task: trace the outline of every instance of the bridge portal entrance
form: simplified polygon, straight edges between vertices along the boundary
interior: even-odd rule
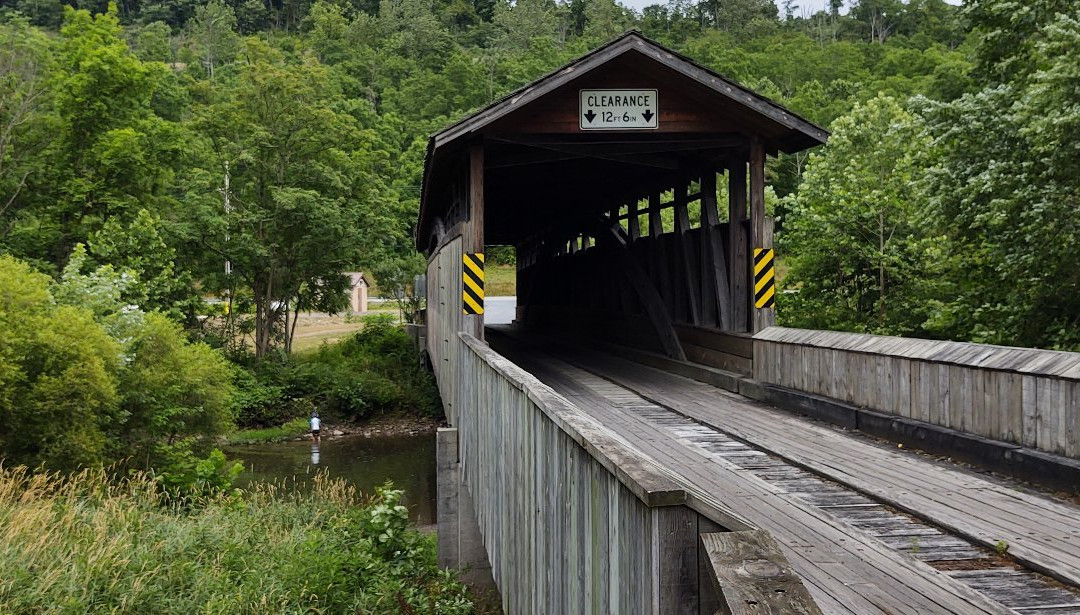
[[[782,152],[797,152],[824,143],[828,133],[783,107],[635,33],[628,33],[435,134],[429,141],[417,233],[417,246],[431,256],[451,246],[462,256],[428,274],[428,317],[482,339],[484,317],[477,309],[477,288],[466,278],[485,245],[512,245],[517,253],[517,324],[581,334],[734,371],[748,372],[752,355],[748,335],[774,323],[773,225],[765,210],[766,158]]]

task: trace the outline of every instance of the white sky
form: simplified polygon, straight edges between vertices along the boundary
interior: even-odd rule
[[[810,14],[822,9],[828,4],[828,0],[796,0],[796,3],[799,7],[799,14],[805,13]],[[664,4],[667,0],[618,0],[620,3],[635,9],[640,12],[644,7],[655,4]],[[945,0],[948,4],[959,5],[962,0]],[[775,0],[779,8],[783,3],[779,0]],[[852,4],[851,0],[846,0],[845,5]],[[846,12],[846,5],[842,12]]]

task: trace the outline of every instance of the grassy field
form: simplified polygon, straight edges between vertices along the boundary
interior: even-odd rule
[[[293,349],[296,353],[319,347],[325,342],[332,343],[345,338],[362,327],[361,316],[357,315],[350,315],[302,314],[294,336]],[[369,303],[369,310],[366,314],[377,313],[387,313],[396,314],[398,310],[396,303],[392,302]]]
[[[273,427],[257,429],[244,429],[238,430],[226,436],[226,441],[228,445],[243,444],[250,444],[266,442],[274,442],[286,440],[307,434],[309,430],[308,418],[300,417],[291,420],[279,427]]]
[[[487,267],[485,274],[485,294],[488,296],[516,296],[516,267],[513,265],[494,265]]]
[[[88,470],[69,478],[0,467],[0,613],[164,613],[470,613],[473,609],[462,585],[435,566],[434,535],[423,535],[407,527],[407,511],[399,503],[400,491],[382,491],[373,498],[363,497],[344,482],[317,477],[310,494],[302,495],[270,485],[243,494],[202,498],[178,506],[163,499],[157,482],[141,474],[111,483],[103,470]]]

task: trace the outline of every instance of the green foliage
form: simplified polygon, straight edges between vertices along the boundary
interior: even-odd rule
[[[190,40],[197,58],[206,71],[207,76],[212,79],[216,67],[233,59],[239,47],[239,38],[235,31],[237,26],[236,16],[232,8],[221,0],[210,0],[206,4],[196,7],[194,16],[187,24],[190,34]]]
[[[350,338],[331,345],[325,345],[310,353],[298,354],[282,362],[262,362],[256,367],[254,381],[241,376],[244,406],[238,408],[238,424],[245,427],[262,427],[278,425],[289,418],[308,415],[311,409],[317,409],[326,417],[352,421],[388,414],[403,413],[437,416],[441,413],[441,403],[431,374],[423,367],[408,335],[398,326],[393,314],[376,314],[363,317],[364,327]]]
[[[196,478],[194,455],[210,437],[223,433],[231,427],[230,398],[232,391],[229,369],[224,359],[205,345],[189,343],[178,325],[158,313],[146,313],[122,300],[123,291],[134,279],[104,266],[86,275],[79,271],[85,262],[85,252],[77,249],[59,285],[9,256],[0,257],[0,296],[11,298],[0,303],[0,323],[8,333],[0,352],[0,456],[11,462],[68,469],[129,458],[129,464]]]
[[[310,429],[309,419],[297,417],[277,427],[238,430],[226,438],[229,445],[244,444],[250,444],[288,440],[309,433]]]
[[[171,501],[159,493],[158,482],[139,474],[113,485],[103,472],[85,472],[70,478],[55,476],[33,478],[23,470],[0,467],[0,519],[5,520],[0,540],[0,578],[4,579],[0,611],[7,613],[51,612],[110,613],[122,610],[140,613],[402,613],[453,615],[473,612],[464,587],[449,573],[436,568],[434,535],[422,535],[407,526],[407,517],[398,492],[386,487],[367,499],[343,482],[317,478],[311,494],[280,493],[265,487],[248,493],[201,497],[190,507],[165,506]],[[222,458],[216,455],[199,472],[213,474]]]
[[[34,178],[42,169],[39,157],[50,141],[54,123],[48,108],[52,98],[48,82],[50,73],[56,69],[53,65],[53,46],[45,34],[21,19],[6,21],[0,19],[0,224],[0,246],[6,244],[16,222],[26,209],[25,202]]]
[[[167,454],[161,449],[189,440],[204,440],[228,431],[232,425],[230,398],[232,391],[230,370],[221,355],[204,344],[187,342],[179,326],[160,314],[150,313],[128,346],[127,353],[128,364],[121,377],[122,407],[127,417],[115,438],[123,448],[116,454],[134,454],[136,462],[145,458],[154,459]]]
[[[1080,93],[1080,61],[1074,51],[1080,39],[1080,9],[1054,15],[1061,6],[1052,2],[1038,2],[1020,7],[1008,2],[986,1],[975,12],[990,41],[1013,41],[1014,33],[1002,31],[1016,22],[1010,14],[1025,15],[1024,25],[1032,34],[1022,43],[980,47],[979,60],[984,76],[979,90],[946,103],[923,101],[922,109],[933,144],[924,157],[927,216],[937,232],[950,237],[946,259],[948,287],[934,302],[936,310],[931,326],[940,336],[991,343],[1070,349],[1080,348],[1080,274],[1073,265],[1080,259],[1080,228],[1075,211],[1080,188],[1080,153],[1075,136],[1080,128],[1080,116],[1075,103]]]
[[[926,298],[932,296],[935,267],[941,256],[935,241],[919,225],[913,181],[918,172],[914,157],[929,145],[916,118],[903,110],[893,98],[876,97],[836,122],[828,145],[811,157],[799,193],[789,199],[790,218],[780,239],[791,269],[780,294],[783,322],[800,327],[850,330],[899,335],[918,335],[927,316]]]
[[[163,236],[161,219],[142,208],[138,211],[133,220],[125,225],[115,218],[106,221],[101,229],[89,236],[89,248],[94,260],[129,273],[137,281],[124,290],[124,299],[147,310],[158,310],[177,321],[191,323],[202,303],[194,292],[190,272],[177,270],[175,248],[167,244]]]
[[[415,292],[414,281],[416,276],[424,273],[426,266],[426,262],[423,256],[417,252],[407,257],[388,259],[383,261],[375,267],[374,272],[381,296],[395,299],[404,322],[416,322],[417,315],[422,307],[422,297]]]
[[[0,353],[0,453],[10,461],[34,466],[44,463],[57,468],[73,468],[83,465],[100,463],[106,459],[106,431],[114,421],[122,420],[116,388],[120,363],[119,346],[93,319],[92,315],[83,309],[55,304],[49,291],[49,279],[9,256],[0,256],[0,326],[5,331]]]
[[[164,470],[155,470],[157,480],[171,501],[186,503],[228,492],[232,487],[235,480],[243,471],[243,464],[239,462],[229,462],[220,450],[214,448],[206,458],[199,458],[189,449],[175,446],[169,453],[166,461],[159,461],[158,466]]]

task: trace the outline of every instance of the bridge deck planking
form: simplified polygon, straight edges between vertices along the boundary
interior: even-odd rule
[[[757,526],[770,532],[784,547],[787,555],[824,611],[830,613],[941,613],[1004,612],[1008,610],[963,586],[926,565],[892,551],[863,532],[822,511],[816,510],[788,494],[779,492],[753,475],[718,466],[699,452],[677,442],[659,436],[656,425],[627,414],[605,399],[604,381],[592,376],[592,387],[581,384],[592,374],[572,372],[576,368],[551,369],[550,364],[521,357],[524,366],[594,416],[609,425],[617,425],[620,434],[647,454],[676,466],[691,486],[725,496],[725,504],[756,522]]]
[[[1078,586],[1080,581],[1080,507],[1013,489],[973,473],[955,470],[924,458],[886,448],[742,398],[704,384],[599,353],[576,351],[571,359],[645,396],[692,418],[722,428],[733,435],[866,493],[924,517],[942,526],[992,547],[999,539],[1009,545],[1009,553],[1033,567]]]
[[[758,526],[771,532],[795,553],[789,555],[793,561],[804,561],[799,572],[821,582],[816,584],[831,596],[840,598],[845,606],[837,612],[845,613],[902,612],[972,612],[972,602],[980,602],[968,595],[958,601],[946,590],[937,591],[940,580],[930,581],[924,577],[937,575],[929,570],[915,571],[895,553],[885,551],[862,536],[862,532],[830,516],[818,515],[786,494],[778,494],[765,485],[746,486],[746,481],[755,482],[751,477],[721,482],[708,467],[709,460],[690,452],[686,456],[673,454],[676,446],[663,450],[651,450],[652,454],[676,462],[680,473],[695,484],[722,494],[733,494],[725,503],[756,521]],[[640,438],[634,443],[647,439],[656,440],[656,428],[646,424],[631,431]],[[597,407],[595,397],[578,395],[570,398],[578,403]],[[616,410],[605,417],[612,422],[623,420]],[[997,612],[990,606],[980,612]],[[845,592],[841,588],[856,588]]]
[[[690,381],[672,375],[683,382],[644,382],[632,368],[629,372],[603,371],[617,379],[624,379],[648,397],[661,398],[664,403],[698,420],[717,425],[737,436],[853,487],[880,497],[901,508],[928,516],[935,522],[991,546],[1000,539],[1010,545],[1010,552],[1074,584],[1080,583],[1080,508],[1006,487],[974,475],[938,466],[928,472],[929,461],[849,438],[831,429],[745,401],[718,399],[714,388],[705,393],[678,391]],[[769,413],[769,421],[761,422],[759,414],[747,414],[748,409]],[[790,431],[775,428],[778,424],[802,431],[793,437]],[[817,432],[812,439],[808,431]]]

